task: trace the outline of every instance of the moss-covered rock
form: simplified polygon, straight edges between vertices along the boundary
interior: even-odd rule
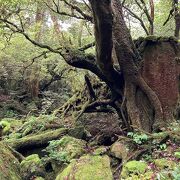
[[[157,165],[155,166],[161,170],[166,169],[166,168],[170,170],[171,169],[173,169],[176,165],[176,163],[174,161],[165,159],[166,158],[161,158],[163,159],[158,159],[154,160],[154,164]]]
[[[48,157],[50,160],[52,164],[53,170],[56,172],[60,170],[60,165],[62,165],[64,163],[69,163],[72,159],[77,158],[78,158],[85,153],[85,149],[86,143],[84,140],[74,138],[74,137],[69,136],[65,136],[58,140],[50,141],[50,142],[49,146],[45,149],[48,154],[49,154]]]
[[[123,179],[133,178],[134,179],[140,178],[142,174],[144,174],[146,171],[148,167],[147,163],[146,162],[138,161],[132,160],[134,161],[130,161],[124,164],[121,174],[120,179],[122,178]],[[137,175],[137,178],[136,177]]]
[[[0,121],[0,126],[3,130],[3,135],[6,135],[11,133],[22,125],[22,121],[17,119],[11,118],[5,118]]]
[[[68,162],[74,158],[80,157],[85,151],[86,142],[83,140],[74,138],[74,137],[69,136],[65,136],[58,140],[50,141],[50,143],[48,147],[46,148],[46,152],[48,152],[50,157],[51,157],[55,160],[59,161]]]
[[[0,142],[0,180],[21,180],[20,171],[20,164],[19,162],[14,156],[10,150],[4,143]]]
[[[9,133],[10,133],[10,123],[7,121],[2,120],[1,122],[0,120],[0,126],[3,130],[2,131],[3,135],[5,135]]]
[[[37,154],[32,154],[34,155],[31,155],[27,157],[22,161],[20,165],[21,169],[21,173],[24,179],[29,179],[33,177],[45,176],[44,175],[43,171],[44,171],[42,162],[41,161],[41,160]]]
[[[68,167],[64,169],[64,171],[57,176],[56,180],[65,180],[63,179],[73,180],[112,180],[113,178],[110,166],[110,160],[108,156],[107,155],[103,156],[99,156],[85,155],[87,156],[82,156],[81,158],[77,160],[73,160],[69,165]]]
[[[120,180],[150,180],[154,179],[154,173],[151,171],[149,171],[143,174],[137,174],[139,175],[135,174],[131,174],[131,176],[123,178],[120,178]]]
[[[127,159],[129,151],[128,145],[127,147],[124,143],[122,143],[117,141],[117,142],[114,143],[111,147],[111,152],[112,156],[117,157],[115,158],[122,159],[124,162],[125,160],[126,159]]]

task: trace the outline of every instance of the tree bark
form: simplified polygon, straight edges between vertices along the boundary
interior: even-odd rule
[[[150,8],[150,16],[151,18],[149,30],[150,35],[153,35],[154,33],[154,11],[155,13],[154,6],[154,0],[149,0]]]
[[[136,93],[138,88],[146,95],[153,107],[155,111],[155,116],[154,118],[155,124],[164,124],[163,121],[162,110],[161,103],[158,98],[154,91],[150,88],[144,80],[139,70],[138,63],[140,59],[140,57],[138,54],[137,50],[135,48],[129,32],[127,28],[124,20],[123,17],[122,7],[119,1],[115,0],[112,0],[112,4],[114,15],[114,28],[113,30],[115,42],[114,41],[116,51],[121,69],[123,73],[125,80],[125,96],[127,100],[127,108],[130,119],[131,120],[133,125],[138,126],[142,128],[142,122],[140,116],[139,110],[136,104]]]
[[[174,14],[175,22],[175,29],[174,36],[178,38],[179,39],[180,24],[180,16],[179,1],[177,0],[172,0],[174,1],[173,4],[174,8],[173,6],[174,10]]]
[[[95,27],[96,46],[97,52],[97,62],[100,68],[110,81],[117,85],[119,82],[118,75],[116,79],[113,76],[114,71],[112,63],[112,42],[114,45],[120,67],[123,74],[124,79],[125,83],[124,96],[126,100],[126,104],[129,117],[129,121],[135,126],[143,128],[142,124],[140,111],[136,103],[136,95],[137,89],[143,92],[148,99],[153,108],[155,112],[155,117],[151,120],[156,122],[154,123],[158,126],[164,124],[163,119],[163,114],[161,104],[156,94],[147,84],[144,80],[141,74],[140,69],[138,65],[141,59],[134,45],[129,32],[124,21],[121,3],[117,0],[107,1],[102,1],[90,0],[93,12]],[[149,127],[146,130],[151,131]]]

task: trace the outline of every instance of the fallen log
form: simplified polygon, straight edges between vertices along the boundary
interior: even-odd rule
[[[63,135],[68,133],[68,129],[64,128],[60,128],[60,129],[50,131],[42,132],[41,134],[31,135],[18,139],[14,139],[4,140],[4,142],[14,149],[18,151],[20,149],[26,148],[29,147],[34,147],[39,146],[37,147],[47,144],[49,141],[54,140],[55,140],[63,136]]]

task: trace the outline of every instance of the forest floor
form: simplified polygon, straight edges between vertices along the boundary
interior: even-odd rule
[[[118,117],[113,113],[90,113],[84,114],[75,122],[71,116],[62,119],[54,114],[44,115],[23,115],[18,117],[9,113],[7,116],[0,119],[0,143],[1,147],[0,154],[0,180],[17,180],[21,179],[28,180],[55,180],[106,180],[117,179],[121,180],[125,179],[134,180],[154,180],[152,179],[176,180],[180,180],[180,123],[175,123],[171,124],[168,129],[165,129],[160,132],[151,134],[137,129],[133,132],[125,132],[120,127]]]

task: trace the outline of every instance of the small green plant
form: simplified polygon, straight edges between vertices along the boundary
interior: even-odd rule
[[[180,178],[180,168],[176,167],[175,166],[174,172],[173,170],[172,174],[174,180],[179,180]]]
[[[133,141],[137,143],[138,144],[142,144],[146,142],[147,142],[148,138],[149,139],[147,135],[146,134],[142,134],[131,132],[130,131],[127,135],[133,139]]]
[[[48,153],[48,157],[47,158],[51,159],[49,160],[54,160],[61,163],[63,162],[64,163],[70,162],[73,158],[77,158],[78,157],[86,151],[84,150],[85,142],[83,140],[77,139],[69,136],[65,136],[59,140],[55,140],[51,141],[44,151]]]
[[[12,110],[7,110],[4,115],[6,118],[11,118],[16,116],[16,113]]]
[[[159,145],[159,147],[161,150],[165,150],[167,147],[167,145],[166,144],[163,144]]]
[[[149,161],[152,160],[152,156],[149,154],[145,154],[144,153],[143,158],[145,161]]]

